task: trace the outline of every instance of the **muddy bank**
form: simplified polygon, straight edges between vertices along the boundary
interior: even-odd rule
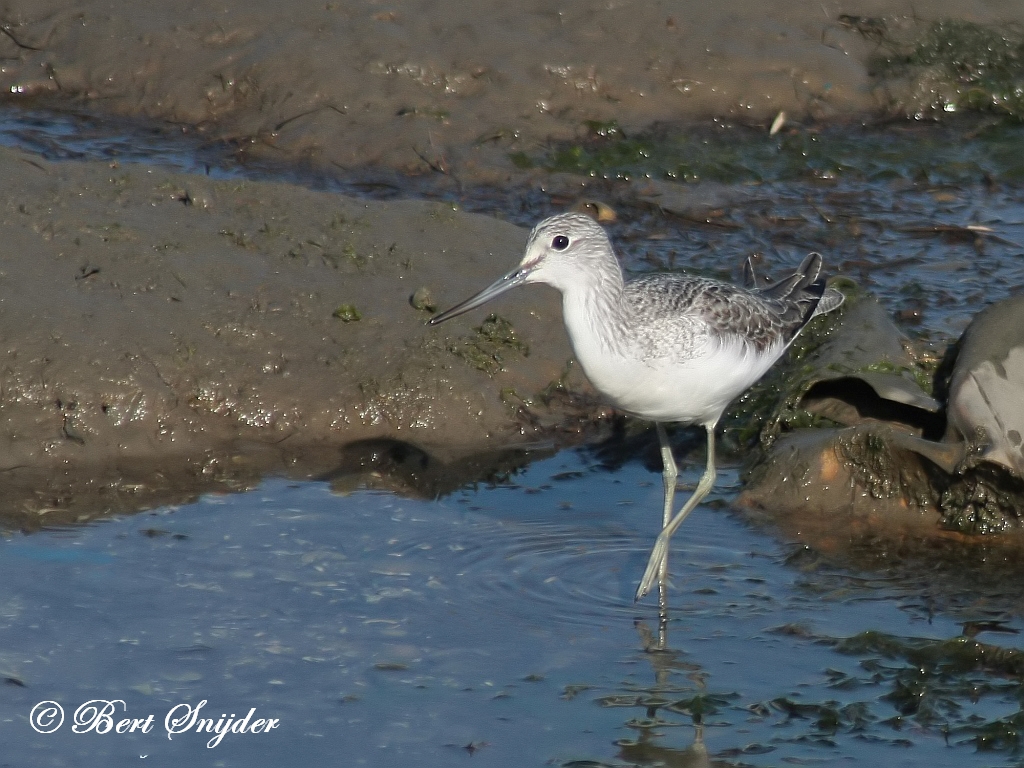
[[[45,95],[111,112],[168,121],[290,160],[300,156],[347,168],[378,164],[418,172],[437,170],[467,178],[495,179],[512,170],[507,156],[550,139],[573,139],[588,121],[614,121],[630,132],[659,122],[716,116],[767,125],[782,110],[793,120],[824,119],[876,110],[924,96],[909,93],[921,83],[878,79],[870,68],[879,48],[879,24],[891,35],[908,36],[945,17],[992,25],[1024,21],[1024,7],[1012,0],[931,2],[925,10],[902,0],[809,0],[768,6],[747,0],[708,4],[575,1],[555,7],[543,2],[531,4],[435,2],[241,2],[110,3],[100,0],[49,2],[9,0],[0,11],[0,89],[19,101]]]
[[[470,454],[487,454],[551,439],[550,425],[565,422],[564,388],[583,393],[585,385],[564,370],[571,355],[562,327],[557,293],[532,289],[494,308],[500,318],[486,323],[483,314],[431,329],[423,303],[453,303],[519,259],[527,232],[507,223],[429,202],[365,202],[275,183],[219,182],[142,167],[89,163],[52,164],[13,150],[1,150],[3,259],[0,275],[0,333],[2,340],[0,463],[6,484],[2,512],[17,518],[84,504],[88,488],[136,506],[156,486],[171,489],[219,476],[257,477],[268,471],[304,474],[373,471],[374,461],[415,464],[410,490],[432,494],[428,470]]]

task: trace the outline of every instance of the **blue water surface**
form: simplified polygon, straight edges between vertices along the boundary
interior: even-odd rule
[[[713,764],[988,765],[1007,763],[937,725],[885,722],[898,716],[890,678],[869,668],[875,664],[906,665],[866,653],[840,653],[831,641],[877,630],[902,638],[948,639],[960,636],[963,609],[946,614],[922,611],[919,587],[878,575],[869,581],[839,569],[801,566],[800,549],[751,526],[719,505],[737,491],[736,471],[726,469],[711,502],[695,512],[676,538],[667,647],[654,650],[659,618],[654,600],[635,605],[631,597],[658,526],[661,477],[635,462],[609,472],[586,452],[569,451],[533,464],[505,484],[460,492],[438,501],[408,499],[373,490],[335,496],[326,484],[269,480],[251,491],[71,529],[10,536],[0,544],[0,670],[7,681],[0,702],[4,764],[105,767],[145,759],[147,765],[245,766],[336,765],[499,766]],[[163,718],[177,705],[204,702],[203,715],[276,718],[280,725],[266,734],[228,734],[212,749],[209,734],[180,733],[168,740]],[[90,700],[119,701],[117,718],[154,718],[150,733],[73,733],[74,711]],[[956,720],[999,718],[1019,709],[1014,691],[991,688],[959,699]],[[863,709],[865,725],[822,725],[818,709],[800,714],[794,704]],[[42,700],[61,704],[66,723],[54,733],[37,733],[29,715]],[[693,466],[683,478],[693,484],[700,466]]]

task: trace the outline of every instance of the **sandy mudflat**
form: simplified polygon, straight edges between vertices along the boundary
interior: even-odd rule
[[[261,471],[331,472],[344,462],[341,446],[386,438],[408,444],[441,461],[530,443],[549,433],[536,420],[561,420],[536,403],[538,392],[559,379],[571,354],[561,328],[559,302],[550,289],[527,290],[499,310],[514,325],[515,339],[475,332],[485,314],[436,328],[424,325],[429,314],[410,305],[410,296],[421,287],[448,304],[491,280],[495,263],[515,264],[527,233],[509,224],[430,202],[369,203],[276,183],[219,182],[142,167],[91,163],[48,163],[14,150],[0,150],[0,226],[5,244],[0,279],[0,333],[3,339],[3,430],[0,434],[0,462],[8,482],[5,507],[15,512],[32,504],[11,490],[21,478],[40,508],[60,508],[79,492],[58,491],[61,476],[111,488],[127,477],[152,484],[154,467],[166,474],[227,475],[252,463]]]
[[[495,178],[509,168],[507,154],[553,138],[572,138],[587,120],[614,121],[630,132],[660,121],[720,117],[767,125],[783,109],[794,120],[824,119],[886,108],[902,84],[876,82],[870,69],[879,41],[857,30],[851,19],[882,19],[891,35],[911,35],[936,19],[951,17],[987,24],[1024,21],[1024,6],[1016,0],[934,0],[922,6],[909,0],[798,0],[786,3],[729,0],[713,3],[645,2],[462,2],[458,0],[411,0],[388,2],[237,0],[144,2],[9,0],[0,14],[7,35],[0,35],[0,90],[18,95],[53,94],[119,114],[143,115],[251,143],[258,150],[285,157],[307,156],[324,163],[348,168],[374,164],[419,171],[434,167],[466,177]]]

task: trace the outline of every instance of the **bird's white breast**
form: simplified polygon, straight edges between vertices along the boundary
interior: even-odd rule
[[[785,350],[784,343],[759,351],[738,337],[724,338],[712,332],[698,319],[675,329],[676,338],[659,338],[653,344],[647,334],[624,334],[614,327],[602,327],[602,319],[576,305],[566,308],[565,320],[576,356],[590,382],[614,406],[632,415],[653,421],[712,424],[718,420],[728,404],[764,375]]]
[[[643,360],[627,356],[591,355],[584,349],[577,349],[577,356],[590,382],[616,407],[632,415],[654,421],[708,424],[716,422],[730,402],[746,390],[762,376],[781,354],[752,356],[737,343],[708,349],[690,359],[682,361]]]

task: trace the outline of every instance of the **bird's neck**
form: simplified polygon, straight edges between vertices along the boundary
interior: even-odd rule
[[[582,280],[563,289],[563,311],[565,323],[575,347],[585,340],[588,345],[595,345],[612,352],[618,350],[625,340],[620,325],[627,308],[624,301],[624,282],[621,270],[616,262],[613,269],[608,269],[588,276],[587,280]],[[577,357],[580,351],[577,347]]]

